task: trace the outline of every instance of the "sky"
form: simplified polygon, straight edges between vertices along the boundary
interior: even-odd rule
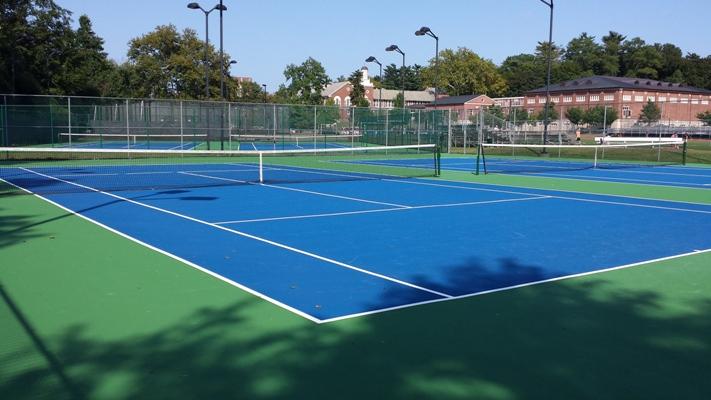
[[[401,55],[383,51],[389,44],[397,44],[406,54],[406,64],[426,65],[435,52],[435,42],[432,38],[415,36],[414,32],[421,26],[428,26],[440,39],[440,49],[466,47],[499,65],[509,55],[533,52],[538,41],[547,41],[549,8],[538,0],[357,0],[222,0],[227,9],[223,16],[225,52],[238,63],[232,66],[231,75],[251,77],[258,82],[267,84],[271,93],[284,81],[283,71],[288,64],[300,64],[310,56],[321,62],[332,79],[349,74],[365,64],[364,59],[372,55],[384,64],[401,63]],[[555,0],[553,41],[563,45],[584,31],[600,39],[612,29],[630,38],[638,36],[649,42],[674,43],[686,54],[694,52],[703,56],[711,55],[711,34],[707,19],[711,12],[711,0]],[[80,15],[87,14],[92,21],[95,32],[105,40],[105,49],[109,57],[119,62],[125,61],[129,41],[153,30],[156,26],[173,24],[180,30],[191,27],[204,39],[204,13],[186,8],[188,0],[55,0],[57,4],[72,12],[75,26]],[[210,41],[219,47],[219,13],[210,13]],[[204,9],[216,5],[220,0],[201,0]],[[370,74],[377,74],[377,65],[370,64]]]

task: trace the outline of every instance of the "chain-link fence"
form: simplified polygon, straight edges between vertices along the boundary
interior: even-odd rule
[[[300,139],[304,144],[312,139],[315,144],[334,142],[356,145],[386,145],[439,144],[446,152],[449,138],[449,112],[418,109],[380,109],[344,107],[271,104],[252,104],[182,100],[13,95],[1,95],[0,112],[0,145],[7,147],[23,147],[27,146],[58,147],[179,149],[245,149],[245,143],[295,143]]]

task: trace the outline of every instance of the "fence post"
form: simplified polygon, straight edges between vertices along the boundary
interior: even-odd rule
[[[448,130],[447,149],[447,153],[451,153],[452,132],[451,127],[451,109],[448,109]]]
[[[72,127],[71,114],[72,116],[71,107],[71,97],[67,97],[68,111],[68,137],[69,139],[68,142],[70,148],[72,145]]]
[[[129,110],[129,100],[127,99],[125,100],[126,110],[125,114],[126,116],[126,129],[127,147],[130,148],[130,131]]]

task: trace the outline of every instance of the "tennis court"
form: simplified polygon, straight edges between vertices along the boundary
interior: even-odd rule
[[[711,205],[448,181],[431,178],[434,158],[417,147],[401,154],[390,148],[388,155],[372,150],[367,155],[349,154],[348,160],[308,156],[311,164],[265,160],[229,158],[186,163],[175,157],[164,163],[145,162],[133,163],[87,161],[46,165],[27,163],[1,169],[3,180],[112,231],[318,323],[366,314],[465,297],[553,280],[711,251]],[[460,163],[463,159],[451,158],[441,164]]]
[[[606,160],[602,159],[595,165],[594,155],[590,153],[586,159],[567,159],[556,156],[557,146],[548,146],[551,153],[550,158],[532,157],[528,155],[517,157],[497,154],[486,156],[486,169],[488,173],[500,174],[523,175],[580,180],[680,187],[711,189],[711,168],[701,165],[682,165],[680,150],[673,145],[666,145],[673,153],[664,153],[662,163],[656,163],[658,146],[650,144],[638,147],[636,149],[649,147],[648,153],[642,153],[642,160],[635,160],[630,154],[640,156],[639,151],[633,152],[634,148],[619,147],[611,149],[617,151],[617,155],[629,158],[620,160],[614,158]],[[443,159],[442,164],[443,169],[452,171],[473,172],[477,171],[477,159],[475,155]],[[375,165],[407,166],[417,167],[420,160],[404,160],[372,160],[362,161]],[[484,173],[484,164],[480,159],[479,164],[480,173]],[[526,145],[521,145],[520,149],[527,149]]]

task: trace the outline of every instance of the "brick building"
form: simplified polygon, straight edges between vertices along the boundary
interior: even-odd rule
[[[361,67],[362,78],[361,82],[365,89],[365,96],[373,108],[393,108],[395,99],[401,90],[382,89],[382,99],[380,89],[375,88],[374,84],[370,80],[367,67]],[[336,105],[344,107],[351,107],[351,99],[350,94],[352,90],[352,85],[347,81],[343,81],[328,84],[321,93],[324,100],[329,99],[333,100]],[[420,107],[434,101],[434,89],[429,89],[422,91],[405,91],[405,107]]]
[[[661,123],[684,126],[701,125],[696,116],[700,112],[711,110],[711,90],[692,87],[681,84],[657,81],[649,79],[602,76],[593,76],[550,85],[550,97],[560,115],[564,116],[567,109],[574,107],[585,109],[597,106],[606,106],[616,109],[619,117],[614,126],[621,127],[634,125],[639,119],[642,109],[649,101],[656,103],[661,112]],[[542,110],[546,101],[546,87],[542,87],[524,93],[523,107],[530,114],[537,113]]]
[[[426,105],[426,109],[431,110],[449,110],[453,113],[457,113],[457,117],[456,120],[460,122],[466,122],[479,110],[484,107],[495,105],[495,100],[485,95],[475,94],[470,95],[450,96],[442,97]]]

